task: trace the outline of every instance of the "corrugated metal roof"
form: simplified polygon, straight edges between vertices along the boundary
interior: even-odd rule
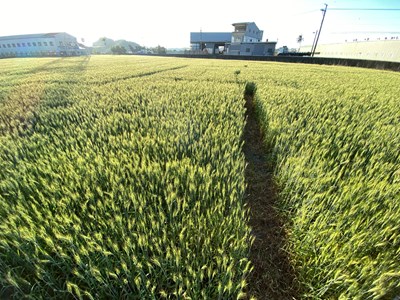
[[[0,37],[0,40],[10,40],[20,39],[39,38],[50,38],[54,37],[58,34],[60,34],[63,32],[58,32],[54,33],[50,33],[34,34],[17,35],[9,36],[4,36]]]
[[[227,42],[231,42],[232,33],[230,32],[191,32],[190,35],[190,39],[191,43],[195,43],[204,42],[204,43],[211,42],[220,42],[222,43]]]
[[[255,23],[253,22],[237,22],[232,24],[233,26],[238,25],[245,25]]]

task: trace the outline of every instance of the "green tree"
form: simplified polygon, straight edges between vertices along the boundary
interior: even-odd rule
[[[297,38],[297,42],[299,45],[299,50],[298,50],[300,53],[301,44],[304,40],[304,38],[302,34],[300,34]]]
[[[126,54],[127,51],[125,47],[117,45],[112,47],[111,48],[111,52],[114,54]]]
[[[166,54],[166,48],[159,45],[158,45],[155,50],[156,53],[159,54]]]

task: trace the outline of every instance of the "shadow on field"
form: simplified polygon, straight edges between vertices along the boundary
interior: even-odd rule
[[[80,56],[78,57],[54,57],[54,59],[50,61],[28,71],[28,74],[36,74],[40,72],[49,71],[62,71],[67,68],[61,64],[70,61],[72,65],[69,69],[69,71],[80,72],[86,71],[85,70],[89,62],[91,57],[89,56]],[[70,59],[73,58],[78,58],[79,60],[77,61]]]
[[[65,107],[71,104],[73,100],[69,97],[74,83],[79,83],[85,71],[90,60],[89,56],[84,57],[70,58],[56,58],[48,62],[44,61],[42,65],[19,74],[18,80],[9,93],[0,104],[0,136],[11,133],[24,137],[31,136],[35,131],[36,125],[40,120],[42,111],[50,109],[57,109]],[[53,75],[56,76],[54,80]]]
[[[252,93],[247,90],[247,85],[245,90],[246,110],[247,120],[244,135],[244,146],[243,150],[245,155],[247,164],[246,173],[247,188],[246,193],[246,198],[250,211],[250,224],[254,241],[250,253],[250,257],[254,268],[248,279],[249,285],[249,295],[255,297],[260,300],[267,299],[275,300],[298,299],[299,289],[293,268],[290,264],[289,257],[283,248],[285,243],[285,231],[283,225],[283,221],[275,207],[276,202],[278,198],[278,190],[273,178],[273,172],[274,164],[267,159],[268,150],[264,146],[262,132],[257,120],[254,102],[255,85]]]

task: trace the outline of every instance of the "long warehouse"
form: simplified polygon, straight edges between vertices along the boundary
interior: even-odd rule
[[[80,49],[79,45],[75,37],[64,32],[60,32],[56,33],[34,34],[8,36],[0,37],[0,57],[27,57],[50,56],[74,56],[83,54],[84,50]]]

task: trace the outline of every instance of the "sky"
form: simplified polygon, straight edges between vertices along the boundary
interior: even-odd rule
[[[76,0],[61,1],[47,0],[25,0],[11,1],[3,0],[1,4],[0,17],[0,36],[36,33],[66,32],[84,41],[85,45],[90,46],[102,36],[116,40],[121,39],[135,42],[143,46],[152,47],[159,45],[168,48],[190,48],[190,32],[233,32],[232,22],[255,22],[259,29],[264,31],[263,40],[278,41],[277,47],[286,46],[293,48],[300,47],[296,40],[300,34],[304,37],[303,45],[311,45],[320,26],[323,14],[322,10],[328,4],[326,15],[318,43],[329,43],[369,39],[400,37],[400,0],[324,0],[286,0],[282,1],[260,0],[247,1],[219,0],[203,0],[199,1],[183,0],[111,0],[106,1]],[[363,8],[397,9],[399,10],[358,10]],[[335,8],[353,8],[357,10],[335,10]]]

